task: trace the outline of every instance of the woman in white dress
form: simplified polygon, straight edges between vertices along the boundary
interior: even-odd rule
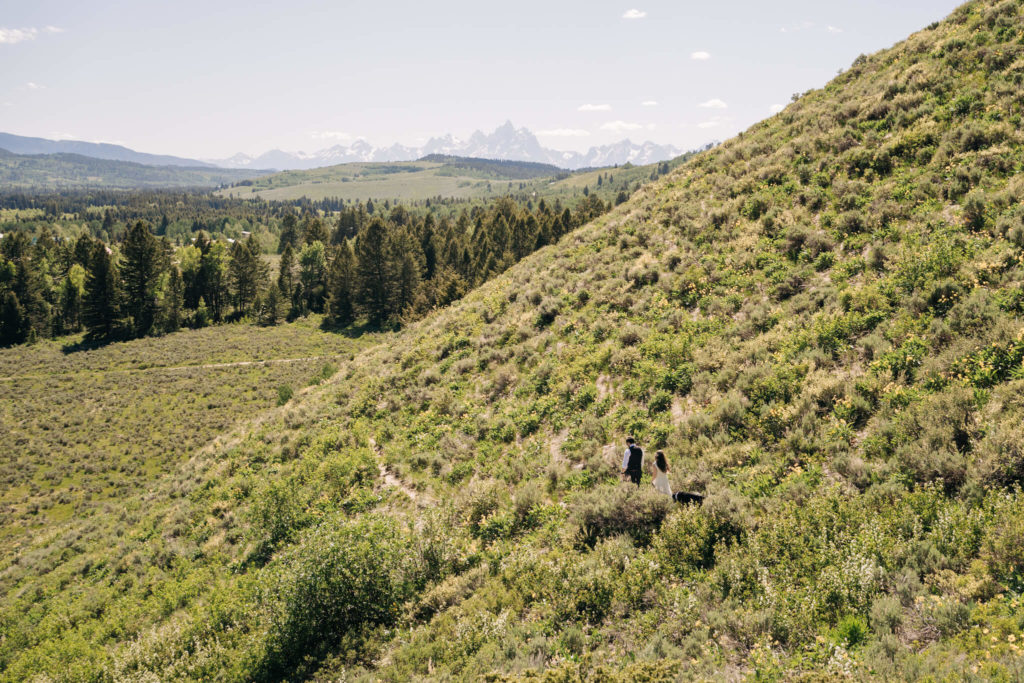
[[[672,496],[672,491],[667,474],[669,469],[666,457],[662,451],[657,451],[654,460],[654,477],[653,484],[656,490],[661,493]]]

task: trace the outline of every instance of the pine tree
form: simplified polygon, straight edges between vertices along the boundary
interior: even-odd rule
[[[231,257],[228,267],[229,281],[236,311],[243,315],[247,313],[264,286],[268,273],[267,265],[263,262],[260,246],[252,235],[244,242],[238,241],[233,244],[230,251]]]
[[[105,245],[96,241],[90,261],[91,267],[87,272],[83,305],[83,324],[86,330],[86,339],[93,341],[106,341],[112,339],[118,330],[120,322],[118,315],[119,305],[119,295],[116,269]]]
[[[318,217],[306,216],[303,227],[303,244],[309,245],[319,241],[323,244],[328,244],[330,236],[327,229],[322,220]]]
[[[181,328],[182,321],[182,312],[184,301],[184,285],[181,272],[177,266],[173,265],[169,268],[166,288],[161,306],[161,327],[164,332],[174,332]]]
[[[354,294],[356,283],[356,266],[354,256],[348,243],[344,242],[339,246],[331,264],[328,280],[327,318],[330,324],[337,326],[345,326],[351,324],[354,320]]]
[[[299,278],[304,296],[306,309],[316,313],[323,313],[327,290],[327,268],[326,251],[322,242],[316,241],[302,248],[299,258],[300,271]]]
[[[124,305],[134,336],[140,337],[150,334],[155,321],[157,307],[156,296],[156,289],[161,272],[161,259],[162,255],[159,242],[150,232],[146,223],[138,221],[129,229],[122,247],[123,263],[121,269],[124,297]]]
[[[289,299],[292,295],[295,284],[295,259],[292,247],[289,243],[281,254],[281,259],[279,265],[279,272],[277,280],[277,284],[281,294],[285,299]]]
[[[77,332],[81,326],[82,307],[86,270],[76,262],[70,269],[62,284],[59,303],[60,307],[58,333],[63,334]]]
[[[358,290],[359,300],[369,316],[372,323],[379,326],[387,320],[392,311],[392,296],[393,272],[387,247],[387,231],[383,220],[376,218],[372,218],[356,238],[356,258],[359,265]]]
[[[286,247],[290,245],[293,249],[298,246],[299,238],[297,227],[297,220],[295,214],[289,213],[284,217],[282,224],[282,228],[279,240],[278,253],[283,253]]]
[[[272,283],[269,287],[265,298],[261,316],[261,322],[265,325],[277,325],[282,315],[282,308],[284,301],[281,291],[276,283]]]
[[[26,317],[16,295],[13,291],[8,291],[5,296],[0,311],[0,346],[9,346],[21,343],[26,340],[27,324]]]
[[[409,229],[393,229],[389,238],[388,257],[393,275],[392,291],[393,309],[394,313],[400,313],[413,307],[420,289],[423,258],[422,250],[418,241]]]

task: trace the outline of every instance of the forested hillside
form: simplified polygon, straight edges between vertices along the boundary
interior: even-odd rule
[[[622,680],[735,679],[1015,680],[1022,677],[1024,558],[1024,133],[1024,1],[979,0],[888,50],[858,58],[845,73],[730,141],[704,152],[601,217],[542,248],[452,304],[352,355],[332,378],[222,447],[198,453],[175,475],[155,481],[144,500],[25,540],[0,560],[0,676],[13,681],[40,675],[69,680],[405,680],[467,679]],[[669,457],[673,487],[705,494],[704,506],[682,508],[654,491],[631,489],[617,477],[623,439],[630,434]]]
[[[222,169],[213,167],[186,167],[179,165],[156,166],[130,161],[109,160],[68,153],[19,155],[0,148],[0,187],[6,189],[58,190],[73,188],[118,188],[122,189],[173,188],[208,188],[262,175],[266,171],[254,170]]]

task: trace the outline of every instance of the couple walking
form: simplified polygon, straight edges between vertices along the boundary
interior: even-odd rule
[[[627,476],[639,489],[643,473],[644,459],[643,450],[638,446],[633,438],[629,437],[626,441],[627,448],[624,453],[622,465],[623,476]],[[674,496],[667,475],[669,468],[667,460],[663,452],[659,450],[655,455],[653,471],[653,485],[657,491],[669,496]]]

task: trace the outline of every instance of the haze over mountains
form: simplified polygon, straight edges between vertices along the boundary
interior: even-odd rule
[[[314,153],[288,152],[275,149],[255,157],[241,154],[225,159],[207,161],[226,168],[264,168],[280,170],[300,170],[353,162],[411,161],[433,154],[440,154],[467,157],[545,163],[568,169],[608,166],[629,162],[638,165],[667,160],[680,155],[682,151],[670,145],[661,145],[648,141],[638,144],[626,139],[614,144],[592,147],[585,153],[555,150],[542,146],[534,133],[524,127],[516,128],[511,121],[507,121],[492,133],[486,134],[478,130],[467,140],[461,140],[449,134],[431,139],[421,147],[396,144],[386,147],[375,147],[365,140],[359,139],[349,145],[338,144]]]
[[[160,155],[138,152],[121,145],[73,140],[51,140],[42,138],[21,136],[0,132],[0,149],[19,155],[75,154],[96,159],[131,162],[152,166],[174,166],[215,168],[214,164],[170,155]]]

